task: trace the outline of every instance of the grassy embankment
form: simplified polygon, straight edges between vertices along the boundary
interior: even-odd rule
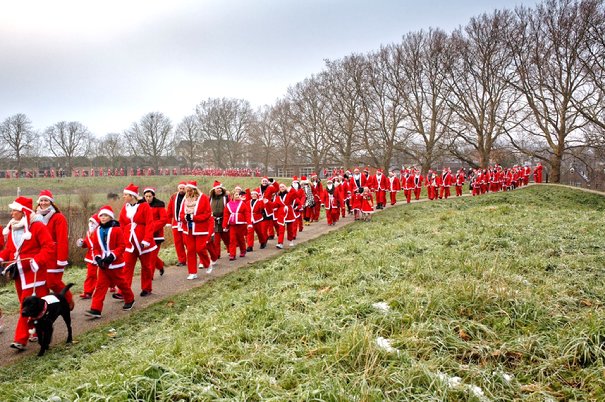
[[[392,208],[375,216],[371,223],[356,223],[269,260],[142,311],[134,311],[128,319],[110,324],[118,332],[115,337],[108,336],[109,326],[79,337],[79,343],[69,348],[57,347],[42,359],[28,358],[17,364],[0,370],[0,400],[45,399],[55,396],[69,400],[191,400],[219,398],[249,400],[508,400],[525,397],[529,400],[559,399],[598,400],[604,398],[605,340],[603,225],[605,197],[563,188],[542,186],[509,193]]]

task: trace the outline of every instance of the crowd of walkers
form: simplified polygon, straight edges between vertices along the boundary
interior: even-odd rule
[[[207,194],[199,188],[195,180],[181,181],[167,204],[156,198],[156,190],[150,186],[142,189],[131,183],[123,189],[123,206],[117,216],[110,205],[105,205],[90,217],[85,235],[76,242],[78,246],[87,249],[85,258],[87,273],[80,298],[91,303],[85,314],[93,318],[101,317],[106,296],[123,301],[123,310],[131,310],[135,302],[132,286],[136,262],[140,262],[141,297],[151,296],[154,275],[164,275],[165,264],[158,255],[164,241],[164,228],[170,226],[177,258],[177,266],[187,267],[187,280],[197,280],[200,271],[210,274],[216,266],[224,248],[230,261],[244,257],[256,248],[264,250],[273,239],[276,248],[294,247],[298,235],[306,226],[319,221],[322,207],[328,225],[334,225],[349,213],[356,220],[370,220],[374,211],[397,203],[398,193],[403,190],[405,202],[420,199],[423,186],[430,201],[449,197],[451,186],[460,197],[467,182],[472,195],[511,190],[528,184],[532,172],[536,183],[542,182],[542,168],[539,163],[535,168],[516,166],[505,169],[497,165],[486,169],[458,170],[454,175],[448,167],[439,172],[431,170],[424,176],[414,167],[385,173],[379,168],[372,175],[367,168],[340,172],[321,181],[315,172],[308,177],[294,177],[286,183],[266,177],[261,178],[258,187],[244,189],[238,186],[229,191],[217,180]],[[68,263],[68,225],[50,190],[42,190],[34,206],[33,199],[21,196],[9,204],[11,218],[0,237],[0,261],[4,267],[2,274],[14,280],[19,302],[33,294],[41,297],[52,293],[59,293],[65,286],[62,276]],[[20,315],[11,348],[24,350],[28,342],[37,341],[31,320]],[[65,296],[72,310],[74,305],[73,295],[68,291]]]
[[[238,177],[260,177],[262,172],[258,169],[240,168],[219,169],[217,168],[176,168],[178,167],[154,169],[150,167],[142,168],[116,168],[100,167],[98,168],[76,168],[71,171],[71,177],[109,177],[113,176],[117,177],[132,176],[140,177],[145,176],[176,176],[180,175],[199,176],[215,176]],[[6,170],[4,176],[6,179],[43,177],[44,178],[61,178],[66,176],[67,172],[61,168],[58,169],[50,168],[38,172],[31,170],[24,171],[19,173],[15,170]]]

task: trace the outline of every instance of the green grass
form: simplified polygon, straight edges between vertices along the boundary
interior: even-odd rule
[[[370,223],[356,223],[273,258],[141,311],[135,311],[126,319],[78,337],[79,343],[69,348],[56,347],[42,359],[32,357],[0,370],[0,400],[45,400],[55,396],[64,400],[354,400],[573,400],[603,400],[605,383],[604,240],[603,218],[605,197],[557,187],[539,186],[510,193],[403,206],[375,215]],[[376,344],[377,337],[387,338],[398,352],[387,352]],[[391,309],[384,313],[371,305],[385,301]],[[115,328],[117,337],[108,336],[109,327]]]

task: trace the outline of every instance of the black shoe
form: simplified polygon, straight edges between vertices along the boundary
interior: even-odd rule
[[[123,300],[124,298],[124,296],[120,293],[114,293],[112,296],[112,298],[120,300]]]
[[[253,251],[253,247],[247,247],[246,251],[248,252],[252,252]]]
[[[268,240],[272,240],[276,237],[274,236],[270,236],[269,235]]]
[[[164,268],[162,268],[159,270],[160,276],[163,276],[165,272]]]
[[[130,311],[133,307],[135,303],[134,299],[133,301],[129,303],[125,303],[122,308],[123,311]]]
[[[178,267],[186,266],[186,263],[179,262],[175,265]]]
[[[143,290],[140,294],[141,297],[145,297],[151,295],[152,293],[151,291]]]
[[[85,310],[85,315],[89,317],[96,318],[101,318],[101,312],[97,310],[91,309],[86,311]]]
[[[266,241],[265,243],[261,243],[260,245],[260,249],[265,249],[267,245]]]
[[[19,351],[23,351],[26,350],[26,346],[20,343],[14,342],[12,343],[11,343],[10,347]]]

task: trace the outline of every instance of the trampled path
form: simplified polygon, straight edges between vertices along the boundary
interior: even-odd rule
[[[157,273],[153,282],[153,294],[146,297],[139,297],[140,290],[140,277],[136,275],[133,281],[133,291],[135,295],[135,305],[132,311],[126,312],[121,310],[123,302],[112,299],[110,293],[106,296],[102,319],[92,319],[85,316],[84,312],[90,308],[90,300],[80,300],[74,291],[75,308],[72,312],[72,322],[73,334],[75,343],[87,331],[134,313],[150,305],[161,302],[170,297],[203,285],[207,282],[219,278],[246,266],[278,255],[288,250],[288,241],[284,243],[284,250],[280,250],[275,247],[276,240],[270,240],[266,249],[260,250],[257,243],[253,252],[247,253],[245,258],[238,258],[234,261],[229,261],[224,249],[221,258],[211,274],[206,274],[203,269],[198,272],[199,279],[191,281],[187,280],[187,267],[166,266],[165,273],[161,278]],[[13,314],[4,317],[5,329],[0,335],[0,365],[5,366],[15,362],[24,357],[37,353],[39,349],[38,343],[29,343],[26,351],[18,352],[8,346],[12,341],[18,315]],[[300,244],[313,239],[354,222],[352,215],[348,215],[333,226],[328,226],[324,219],[305,227],[297,236],[296,245]],[[55,324],[52,345],[64,345],[66,337],[66,328],[60,317]],[[411,203],[429,201],[426,197]],[[395,207],[406,205],[399,200]],[[465,191],[464,196],[471,196]],[[76,287],[81,290],[81,283]],[[444,202],[447,200],[440,200],[436,202]]]

